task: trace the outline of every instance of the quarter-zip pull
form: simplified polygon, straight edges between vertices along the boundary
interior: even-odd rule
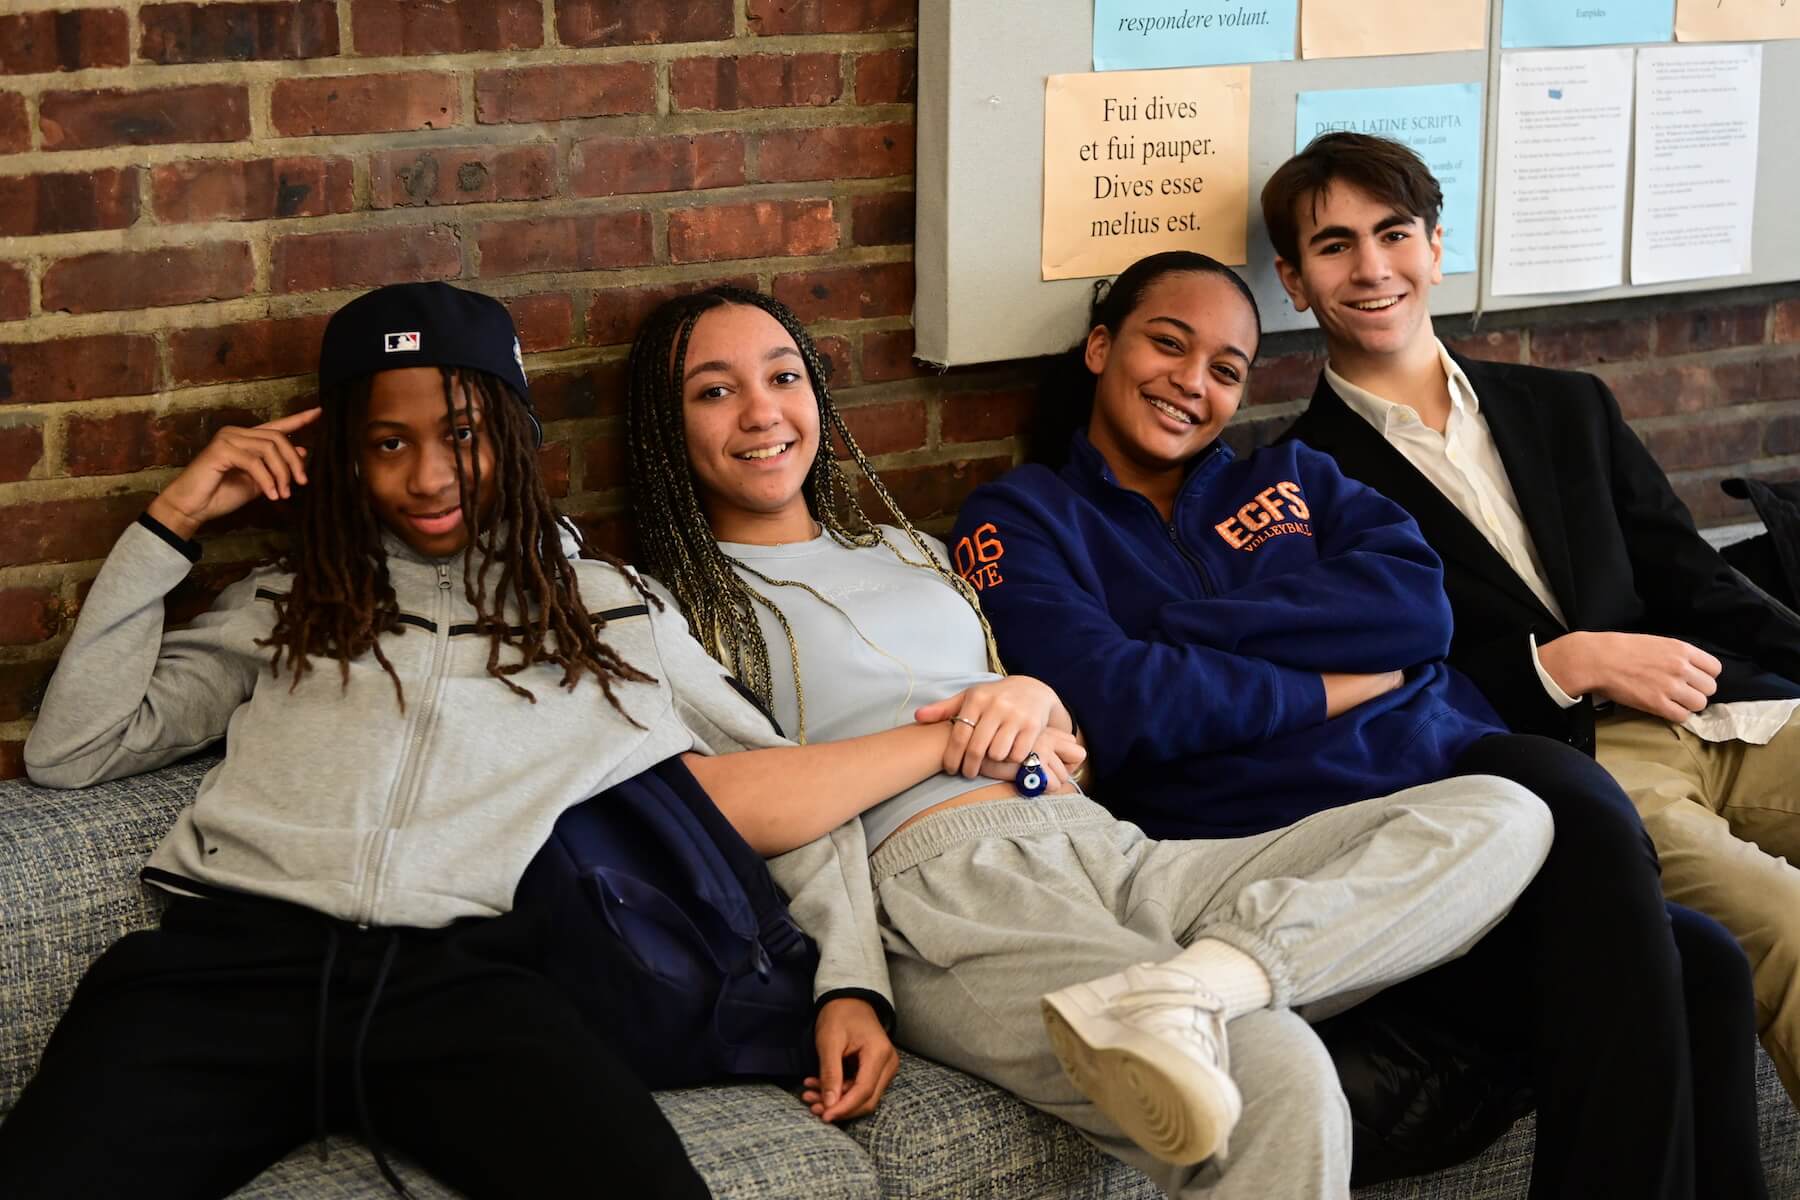
[[[439,563],[437,566],[439,576],[438,587],[443,590],[449,590],[451,586],[449,567],[447,563]]]
[[[1163,526],[1172,544],[1183,558],[1195,571],[1200,581],[1203,592],[1210,596],[1218,594],[1218,589],[1210,571],[1203,561],[1182,542],[1175,523],[1172,519]]]

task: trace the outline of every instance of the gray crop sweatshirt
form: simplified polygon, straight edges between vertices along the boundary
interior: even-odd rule
[[[164,630],[164,598],[188,573],[199,549],[146,519],[123,534],[92,587],[25,747],[26,771],[37,784],[70,789],[156,768],[226,737],[228,751],[148,861],[156,880],[176,890],[183,879],[286,900],[362,925],[443,926],[458,918],[506,913],[520,876],[563,810],[671,756],[692,750],[706,755],[785,744],[693,639],[679,613],[650,604],[616,568],[587,560],[574,563],[583,602],[606,621],[602,639],[655,682],[612,684],[621,705],[643,728],[628,723],[588,677],[571,692],[559,686],[561,668],[540,664],[512,678],[537,698],[518,697],[486,671],[490,640],[474,628],[476,612],[465,596],[462,559],[429,561],[390,535],[384,542],[403,627],[380,642],[405,688],[404,712],[388,675],[369,652],[351,662],[346,686],[334,660],[318,660],[299,683],[271,671],[272,598],[289,590],[292,576],[267,566],[228,588],[209,611],[187,627]],[[768,863],[797,920],[820,944],[815,995],[854,989],[892,1000],[874,912],[861,825],[853,819],[832,833]]]

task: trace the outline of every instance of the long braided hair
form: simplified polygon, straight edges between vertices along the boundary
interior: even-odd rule
[[[562,549],[561,532],[570,531],[584,556],[623,566],[618,560],[587,546],[576,529],[558,518],[538,469],[535,431],[522,401],[504,381],[479,370],[440,367],[446,413],[453,425],[470,421],[478,397],[484,436],[492,443],[495,488],[490,512],[481,512],[481,455],[455,455],[460,502],[472,538],[462,571],[465,594],[477,612],[476,626],[490,638],[487,671],[513,692],[535,703],[535,694],[509,678],[540,662],[562,667],[561,686],[571,690],[590,673],[612,706],[629,720],[612,688],[615,681],[649,682],[652,678],[625,662],[598,636],[602,623],[588,616],[574,571]],[[383,527],[369,500],[358,469],[370,390],[368,377],[352,381],[321,400],[324,408],[290,547],[280,565],[295,575],[288,595],[274,599],[276,622],[263,644],[274,648],[272,667],[278,676],[285,663],[296,687],[316,656],[334,658],[347,685],[351,659],[370,652],[392,679],[403,711],[404,688],[378,639],[404,630],[382,540]],[[518,650],[517,662],[501,664],[502,646]],[[509,606],[525,624],[508,626]],[[490,590],[489,578],[497,566],[499,576]]]
[[[692,330],[704,313],[732,304],[760,309],[779,323],[798,348],[818,406],[820,437],[802,492],[810,512],[828,536],[847,548],[886,545],[905,563],[933,572],[967,601],[982,626],[990,671],[1003,673],[993,635],[972,588],[933,553],[868,462],[831,398],[825,364],[807,330],[784,304],[762,293],[730,285],[667,300],[647,317],[630,351],[627,388],[628,453],[642,564],[674,594],[699,642],[770,709],[774,706],[769,650],[756,615],[757,605],[770,612],[785,633],[801,717],[795,740],[805,742],[805,703],[793,630],[778,605],[738,576],[736,562],[719,548],[696,490],[685,437],[682,377]],[[831,448],[833,432],[919,556],[917,560],[900,553],[865,514]],[[806,585],[771,578],[745,566],[759,581],[774,587]]]

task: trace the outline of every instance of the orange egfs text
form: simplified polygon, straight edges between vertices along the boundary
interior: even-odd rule
[[[1305,523],[1311,515],[1299,485],[1291,481],[1281,481],[1260,491],[1230,517],[1214,526],[1215,530],[1228,545],[1237,550],[1252,551],[1271,538],[1285,533],[1297,533],[1311,536],[1310,527]]]

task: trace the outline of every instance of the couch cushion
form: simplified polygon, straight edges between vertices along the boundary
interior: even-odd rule
[[[780,1200],[802,1196],[810,1200],[876,1200],[880,1196],[873,1163],[842,1131],[819,1123],[793,1096],[767,1084],[675,1090],[657,1094],[657,1101],[682,1139],[692,1162],[716,1197],[738,1200]],[[392,1195],[362,1143],[336,1135],[329,1140],[329,1160],[321,1164],[312,1144],[298,1149],[234,1195],[234,1200],[378,1200]],[[459,1194],[430,1178],[402,1155],[390,1155],[398,1173],[418,1200],[454,1200]],[[596,1197],[612,1195],[605,1163],[597,1161],[578,1168],[594,1185],[585,1192]]]
[[[107,946],[125,933],[155,924],[158,901],[135,877],[151,850],[170,828],[179,809],[190,800],[217,756],[205,756],[152,773],[76,791],[41,790],[21,780],[0,783],[0,1014],[0,1113],[10,1110],[83,973]]]
[[[1037,1111],[1003,1091],[924,1058],[904,1053],[898,1075],[875,1113],[848,1126],[848,1133],[872,1156],[885,1200],[1034,1200],[1041,1197],[1120,1200],[1159,1200],[1162,1194],[1144,1175],[1095,1149],[1070,1126]]]
[[[368,1149],[358,1140],[337,1134],[328,1139],[328,1158],[321,1163],[314,1143],[295,1150],[252,1182],[232,1194],[234,1200],[389,1200],[395,1195],[380,1174]],[[437,1182],[403,1155],[389,1151],[390,1163],[416,1200],[456,1200],[460,1195]]]
[[[735,1200],[776,1200],[795,1196],[813,1200],[874,1200],[881,1195],[876,1166],[844,1130],[823,1124],[793,1095],[766,1083],[660,1091],[655,1097],[689,1153],[690,1158],[717,1197]]]

